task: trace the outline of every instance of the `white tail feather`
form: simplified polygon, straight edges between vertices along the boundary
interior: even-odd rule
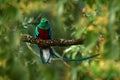
[[[43,56],[45,60],[45,62],[49,62],[52,61],[48,59],[50,59],[50,50],[48,49],[44,49],[42,50],[43,52]]]

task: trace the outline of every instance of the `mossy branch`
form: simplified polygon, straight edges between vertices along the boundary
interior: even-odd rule
[[[62,39],[57,39],[47,40],[43,40],[31,37],[32,36],[22,36],[21,39],[21,41],[27,42],[39,45],[40,46],[65,46],[76,45],[83,44],[84,40],[84,38],[74,39],[70,40]]]

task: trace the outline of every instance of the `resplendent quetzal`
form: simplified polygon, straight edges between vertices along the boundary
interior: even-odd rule
[[[49,46],[43,47],[39,46],[40,50],[40,57],[41,55],[42,62],[46,64],[51,62],[51,58],[59,58],[64,60],[65,61],[81,61],[89,59],[94,57],[98,55],[98,54],[87,57],[74,59],[61,57],[61,56],[56,55],[53,49],[51,49],[53,48]],[[35,36],[36,38],[45,40],[52,39],[52,28],[50,24],[46,18],[41,18],[40,23],[36,26],[35,31]]]

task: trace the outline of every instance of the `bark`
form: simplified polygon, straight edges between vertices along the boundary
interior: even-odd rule
[[[40,46],[62,46],[60,47],[64,46],[77,45],[83,44],[84,40],[84,38],[74,39],[70,40],[62,39],[55,39],[49,40],[45,40],[34,38],[30,36],[22,36],[21,39],[21,41],[32,43],[32,44],[36,44]]]

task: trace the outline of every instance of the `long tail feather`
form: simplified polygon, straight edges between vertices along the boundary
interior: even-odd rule
[[[62,57],[58,55],[56,51],[51,47],[50,48],[50,53],[53,59],[54,58],[62,58]]]
[[[73,59],[69,58],[65,58],[56,54],[54,53],[56,53],[54,49],[52,48],[50,48],[50,51],[52,58],[59,58],[64,60],[65,61],[82,61],[90,59],[95,57],[99,55],[100,54],[96,54],[88,57],[80,58]]]
[[[68,58],[63,58],[64,61],[80,61],[89,60],[87,59],[93,58],[99,55],[100,54],[95,54],[97,55],[88,56],[90,57],[78,58],[74,59]]]

